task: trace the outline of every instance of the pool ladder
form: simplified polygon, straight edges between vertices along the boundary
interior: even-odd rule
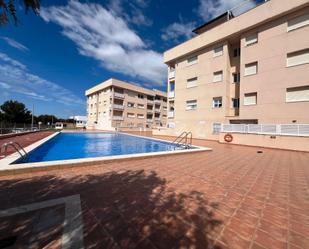
[[[192,147],[192,132],[187,132],[185,131],[181,133],[172,143],[173,145],[178,147],[182,147],[186,149],[188,149]]]
[[[18,152],[22,159],[23,160],[25,160],[28,156],[28,154],[20,144],[16,142],[12,141],[10,141],[10,142],[2,144],[0,150],[0,154],[1,154],[3,149],[4,149],[4,153],[2,157],[6,157],[7,155],[7,149],[10,145],[16,152]]]

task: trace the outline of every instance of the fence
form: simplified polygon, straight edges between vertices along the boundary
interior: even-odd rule
[[[40,130],[44,129],[51,128],[51,126],[34,124],[32,128],[31,125],[32,124],[18,124],[4,123],[0,123],[0,134],[19,133],[29,131],[35,131],[40,129]]]
[[[277,135],[282,135],[303,136],[309,136],[309,124],[222,124],[221,127],[221,132],[229,132],[255,134]]]

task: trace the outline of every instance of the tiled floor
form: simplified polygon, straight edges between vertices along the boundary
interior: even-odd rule
[[[259,148],[218,144],[210,141],[195,140],[193,143],[213,148],[213,152],[203,152],[127,161],[77,168],[4,177],[0,178],[0,210],[56,198],[79,194],[81,199],[85,248],[204,248],[253,248],[257,249],[280,248],[309,248],[309,153],[297,152],[269,149],[262,149],[263,153],[258,153]],[[12,217],[10,222],[0,220],[0,239],[10,236],[17,236],[16,243],[22,241],[24,233],[18,231],[19,217]],[[50,238],[56,237],[54,244],[35,233],[29,234],[28,241],[34,236],[40,243],[54,249],[59,247],[57,236],[59,228],[51,231],[49,225],[40,229],[46,230],[45,235],[51,233]],[[27,222],[37,222],[44,219],[53,220],[55,215],[37,215],[26,216]]]

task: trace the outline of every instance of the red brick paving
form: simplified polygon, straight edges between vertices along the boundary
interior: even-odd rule
[[[212,141],[194,140],[195,144],[211,147],[213,151],[134,160],[84,167],[3,177],[0,178],[0,209],[76,194],[80,194],[82,204],[84,228],[84,248],[232,248],[266,249],[271,248],[309,248],[309,153],[269,149],[262,149],[264,153],[257,153],[260,148],[220,144]],[[2,224],[0,234],[9,229]]]
[[[5,138],[1,138],[0,136],[0,148],[1,146],[1,145],[8,142],[13,141],[18,143],[24,148],[31,144],[44,138],[52,134],[52,132],[46,131],[41,131],[43,132],[38,132],[29,134],[21,135],[13,137]],[[15,151],[12,147],[8,147],[7,151],[7,155],[14,153]],[[3,155],[4,154],[0,154],[0,161],[2,159],[1,155]]]

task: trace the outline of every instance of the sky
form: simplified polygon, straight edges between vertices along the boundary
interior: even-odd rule
[[[7,100],[16,100],[24,103],[31,111],[34,105],[34,115],[51,114],[64,118],[71,116],[86,114],[86,105],[85,90],[110,78],[115,78],[149,88],[153,88],[166,91],[167,81],[167,67],[163,62],[163,52],[174,46],[193,37],[192,30],[215,17],[244,2],[246,3],[239,8],[234,10],[235,14],[239,14],[247,8],[253,7],[259,0],[184,0],[180,1],[152,0],[109,0],[103,1],[43,0],[39,16],[34,15],[31,11],[26,14],[22,6],[18,5],[17,12],[19,20],[19,25],[10,24],[0,28],[0,104]]]

